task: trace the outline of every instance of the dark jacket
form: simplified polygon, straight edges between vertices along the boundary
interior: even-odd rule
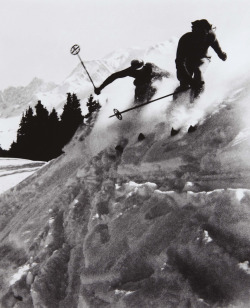
[[[121,71],[114,73],[107,78],[100,87],[100,91],[101,90],[109,84],[111,83],[118,78],[131,77],[135,78],[134,83],[135,86],[137,86],[149,84],[155,80],[164,77],[168,77],[171,75],[166,71],[160,70],[157,66],[151,63],[147,63],[140,69],[134,69],[133,67],[129,67]]]
[[[206,58],[210,58],[207,53],[209,47],[212,47],[219,57],[219,58],[224,59],[224,54],[221,48],[214,32],[210,31],[206,36],[200,36],[192,32],[189,32],[185,34],[180,38],[177,49],[176,60],[177,76],[179,80],[184,78],[188,80],[191,80],[192,70],[196,67],[201,66],[201,59]]]
[[[189,32],[185,34],[180,38],[177,49],[176,62],[177,68],[179,64],[180,65],[181,65],[187,61],[194,61],[194,62],[198,61],[203,58],[208,57],[207,52],[209,47],[212,47],[217,54],[222,60],[223,56],[223,51],[222,51],[218,41],[214,32],[210,31],[206,36],[202,37],[197,36],[193,32]]]

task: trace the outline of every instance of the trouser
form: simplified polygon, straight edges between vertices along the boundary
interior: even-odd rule
[[[205,57],[207,58],[203,58],[198,61],[193,61],[187,60],[186,63],[186,70],[187,70],[189,74],[197,84],[203,84],[202,86],[195,88],[191,88],[191,92],[190,96],[191,102],[201,94],[204,90],[204,84],[205,84],[203,76],[210,62],[210,58]],[[177,77],[180,82],[180,86],[175,90],[185,90],[189,85],[189,83],[184,73],[179,70],[177,70]]]
[[[135,103],[142,103],[146,101],[148,101],[153,97],[156,92],[156,88],[151,85],[153,84],[150,83],[146,83],[148,84],[138,85],[136,86],[135,91],[135,95],[134,97]]]

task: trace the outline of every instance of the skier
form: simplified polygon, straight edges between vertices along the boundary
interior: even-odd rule
[[[227,58],[227,54],[222,51],[212,27],[212,26],[206,19],[196,20],[197,21],[192,22],[192,31],[185,34],[180,38],[177,49],[176,60],[177,77],[180,82],[180,86],[175,90],[184,90],[190,86],[192,90],[191,92],[191,96],[194,99],[198,97],[200,93],[204,90],[204,85],[205,83],[202,75],[210,61],[211,57],[207,55],[208,48],[211,46],[217,54],[219,58],[225,61]]]
[[[134,99],[135,103],[146,101],[151,99],[156,92],[156,88],[153,86],[153,82],[162,78],[163,77],[168,77],[170,76],[169,72],[162,70],[152,63],[145,63],[141,60],[136,59],[131,61],[131,66],[121,71],[114,73],[107,78],[99,87],[95,88],[95,94],[99,95],[103,88],[114,81],[119,78],[130,77],[134,77],[135,92]]]

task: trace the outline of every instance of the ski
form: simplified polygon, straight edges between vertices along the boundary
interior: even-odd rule
[[[188,133],[191,133],[196,131],[198,127],[198,124],[194,125],[195,126],[191,125],[190,126],[188,129]]]
[[[194,125],[195,126],[191,125],[190,125],[187,131],[187,133],[192,133],[196,131],[198,127],[198,124]],[[170,136],[174,136],[178,134],[181,130],[181,128],[177,129],[175,129],[172,127],[170,134]]]

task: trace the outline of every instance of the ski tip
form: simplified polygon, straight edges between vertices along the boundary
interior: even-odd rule
[[[142,133],[141,132],[138,136],[138,141],[142,141],[146,138],[144,134]]]
[[[190,125],[190,127],[188,129],[188,133],[191,133],[196,131],[198,127],[198,124],[194,125],[195,126]]]
[[[173,136],[177,135],[180,131],[180,129],[175,130],[172,126],[171,133],[170,135]]]

